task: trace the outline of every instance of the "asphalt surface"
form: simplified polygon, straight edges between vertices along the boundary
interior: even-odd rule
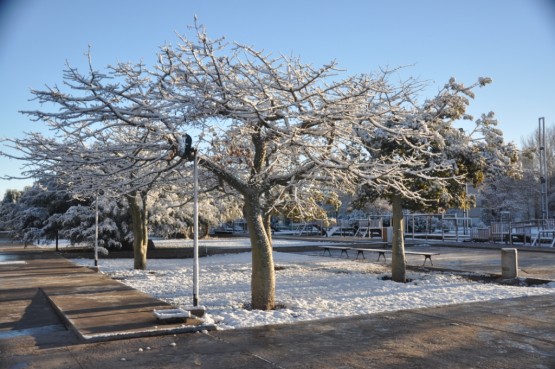
[[[196,329],[198,322],[160,326],[153,318],[152,309],[170,306],[91,270],[74,265],[51,251],[0,245],[0,368],[18,369],[31,368],[353,368],[555,368],[555,294],[551,295],[455,305],[284,325],[223,331]],[[479,272],[494,272],[499,269],[499,250],[492,249],[452,248],[434,246],[442,254],[434,257],[434,267],[469,269]],[[519,251],[519,261],[530,277],[550,280],[555,262],[555,253],[550,250]],[[420,264],[420,258],[408,263]],[[184,329],[198,332],[183,333]]]

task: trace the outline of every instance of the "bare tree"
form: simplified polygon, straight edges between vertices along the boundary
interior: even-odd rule
[[[535,189],[533,194],[534,206],[536,212],[535,217],[541,218],[540,192],[540,176],[539,153],[540,144],[539,131],[537,127],[529,136],[522,138],[522,148],[523,154],[526,158],[525,162],[527,174],[523,180],[528,183],[523,186],[529,186],[529,190]],[[547,176],[548,205],[549,213],[555,210],[553,206],[555,202],[555,126],[546,126],[545,135],[546,172]]]

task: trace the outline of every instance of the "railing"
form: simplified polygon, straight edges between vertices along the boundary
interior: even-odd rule
[[[540,245],[548,241],[555,246],[555,219],[542,220],[538,219],[515,222],[493,222],[487,227],[478,228],[473,226],[471,218],[452,216],[440,214],[405,214],[405,239],[432,239],[445,241],[449,240],[460,241],[465,240],[499,242],[510,243],[517,242],[525,245],[534,243]],[[391,216],[386,214],[385,216],[372,216],[365,219],[338,219],[335,225],[328,227],[323,226],[325,222],[321,220],[309,222],[292,223],[287,228],[292,232],[299,235],[315,235],[373,237],[386,237],[385,232]],[[245,222],[240,221],[226,223],[226,230],[233,232],[246,232]]]
[[[495,242],[499,241],[512,244],[515,242],[520,242],[524,245],[528,244],[532,245],[539,244],[545,235],[550,235],[555,234],[555,219],[548,219],[546,220],[538,219],[515,222],[493,222],[490,226],[490,236],[489,240]],[[552,242],[551,237],[548,237],[550,242]]]

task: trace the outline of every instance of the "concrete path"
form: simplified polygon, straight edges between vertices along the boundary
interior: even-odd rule
[[[170,305],[129,287],[91,269],[78,266],[50,251],[40,251],[35,248],[9,247],[0,247],[0,312],[0,338],[16,334],[29,329],[56,329],[62,324],[72,330],[84,341],[112,340],[118,338],[194,331],[204,329],[213,329],[213,327],[198,327],[201,323],[198,319],[190,318],[183,324],[159,324],[153,314],[154,310],[173,309]]]
[[[110,369],[115,368],[253,368],[257,369],[270,368],[380,368],[387,369],[471,368],[490,369],[555,368],[555,302],[552,297],[543,296],[470,304],[463,304],[431,309],[423,309],[302,323],[237,330],[128,339],[109,342],[81,344],[68,331],[38,332],[29,335],[0,340],[0,367],[8,369],[35,368],[49,369],[90,368]]]
[[[166,333],[157,331],[149,310],[166,304],[133,290],[88,269],[76,266],[50,252],[0,247],[0,369],[39,368],[288,368],[555,368],[555,295],[531,297],[421,309],[258,328],[197,333],[174,333],[154,337],[147,335]],[[119,340],[89,343],[95,334],[104,336],[115,335]]]

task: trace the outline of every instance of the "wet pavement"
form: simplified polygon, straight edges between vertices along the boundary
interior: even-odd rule
[[[351,368],[555,368],[555,294],[359,316],[355,317],[223,331],[205,331],[197,333],[153,332],[151,311],[155,307],[167,305],[84,267],[79,267],[49,251],[0,245],[0,368],[18,369],[31,368]],[[434,257],[434,265],[439,268],[456,267],[482,272],[499,270],[499,250],[454,249],[442,246],[432,246],[440,248],[440,255]],[[520,252],[519,257],[522,267],[536,278],[549,278],[555,265],[555,252]],[[422,260],[413,256],[409,263],[420,264]]]

